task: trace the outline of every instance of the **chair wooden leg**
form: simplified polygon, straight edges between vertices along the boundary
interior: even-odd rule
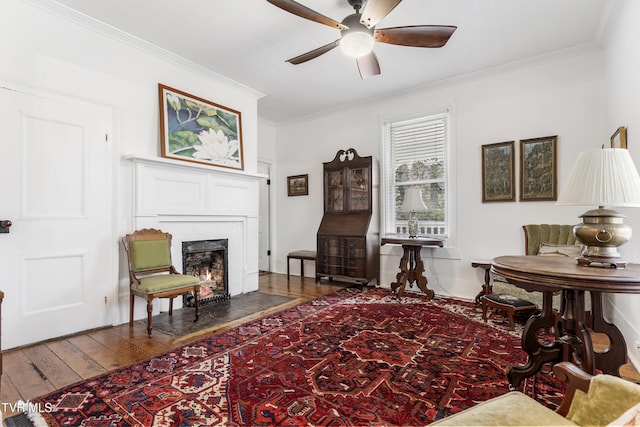
[[[508,309],[506,310],[509,322],[510,330],[513,331],[515,330],[514,323],[514,318],[515,310]]]
[[[482,317],[485,323],[487,322],[487,308],[488,310],[487,304],[483,299],[481,304],[482,308]]]
[[[169,300],[169,315],[172,316],[173,312],[173,303],[174,297],[170,297]]]
[[[197,322],[199,319],[199,290],[195,290],[194,292],[195,296],[195,318],[194,322]]]
[[[152,298],[149,298],[147,302],[147,312],[148,316],[147,321],[147,327],[148,337],[151,338],[152,334],[152,312],[153,308],[152,303]]]
[[[134,295],[130,293],[130,315],[129,326],[132,327],[133,327],[134,314]]]

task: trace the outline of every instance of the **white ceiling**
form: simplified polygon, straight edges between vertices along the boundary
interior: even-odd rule
[[[446,46],[436,49],[397,46],[378,43],[374,48],[382,69],[382,75],[361,80],[354,59],[345,57],[338,48],[315,59],[299,65],[288,64],[286,60],[326,44],[339,38],[339,30],[294,16],[262,0],[55,0],[60,3],[167,50],[265,94],[258,102],[259,116],[276,123],[321,111],[431,84],[450,78],[563,51],[588,48],[603,42],[613,10],[617,10],[619,0],[405,0],[378,24],[378,28],[408,25],[454,25],[458,27]],[[345,0],[296,0],[301,3],[339,22],[354,11]]]

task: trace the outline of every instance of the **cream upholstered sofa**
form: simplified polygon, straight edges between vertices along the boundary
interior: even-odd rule
[[[525,242],[525,255],[554,256],[578,257],[583,247],[579,242],[577,242],[572,230],[573,225],[547,224],[529,224],[521,226],[524,232]],[[509,283],[498,275],[493,275],[493,282],[492,289],[494,294],[505,294],[534,303],[538,308],[542,308],[542,294],[539,292],[528,292]],[[554,308],[558,309],[560,306],[560,296],[554,296]],[[587,309],[590,309],[590,304],[587,302]]]
[[[584,372],[569,362],[563,362],[554,366],[553,371],[557,378],[565,382],[565,394],[561,405],[555,412],[520,392],[514,391],[480,403],[463,411],[435,422],[430,425],[451,426],[560,426],[569,425],[573,426],[640,425],[640,385],[617,377],[604,374],[592,376]]]

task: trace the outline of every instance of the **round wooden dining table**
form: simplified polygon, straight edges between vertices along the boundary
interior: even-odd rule
[[[563,361],[571,361],[588,373],[595,374],[597,370],[619,377],[619,369],[627,360],[626,344],[623,335],[615,325],[605,320],[603,314],[602,293],[640,293],[640,265],[628,264],[626,268],[597,267],[578,265],[575,259],[567,257],[527,256],[502,256],[492,259],[491,271],[505,278],[509,283],[529,291],[540,291],[543,295],[543,306],[541,312],[530,317],[523,330],[522,347],[529,357],[524,365],[512,364],[507,370],[508,380],[513,389],[525,378],[534,375],[546,363],[554,364]],[[608,336],[609,345],[601,351],[594,351],[590,330]],[[555,311],[552,306],[552,296],[558,292],[562,294],[560,311]],[[588,291],[591,298],[591,311],[585,309],[585,295]]]

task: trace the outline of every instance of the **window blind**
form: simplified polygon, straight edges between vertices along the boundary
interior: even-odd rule
[[[440,212],[440,217],[429,224],[432,234],[446,234],[448,229],[446,215],[447,182],[448,124],[449,117],[447,112],[415,118],[385,122],[383,132],[383,183],[382,187],[384,204],[384,233],[395,233],[406,224],[406,214],[398,211],[404,188],[411,186],[420,186],[423,190],[423,197],[433,200],[425,200],[438,205],[437,209],[430,211],[430,216]],[[425,185],[435,189],[439,188],[444,189],[438,193],[430,193]]]

